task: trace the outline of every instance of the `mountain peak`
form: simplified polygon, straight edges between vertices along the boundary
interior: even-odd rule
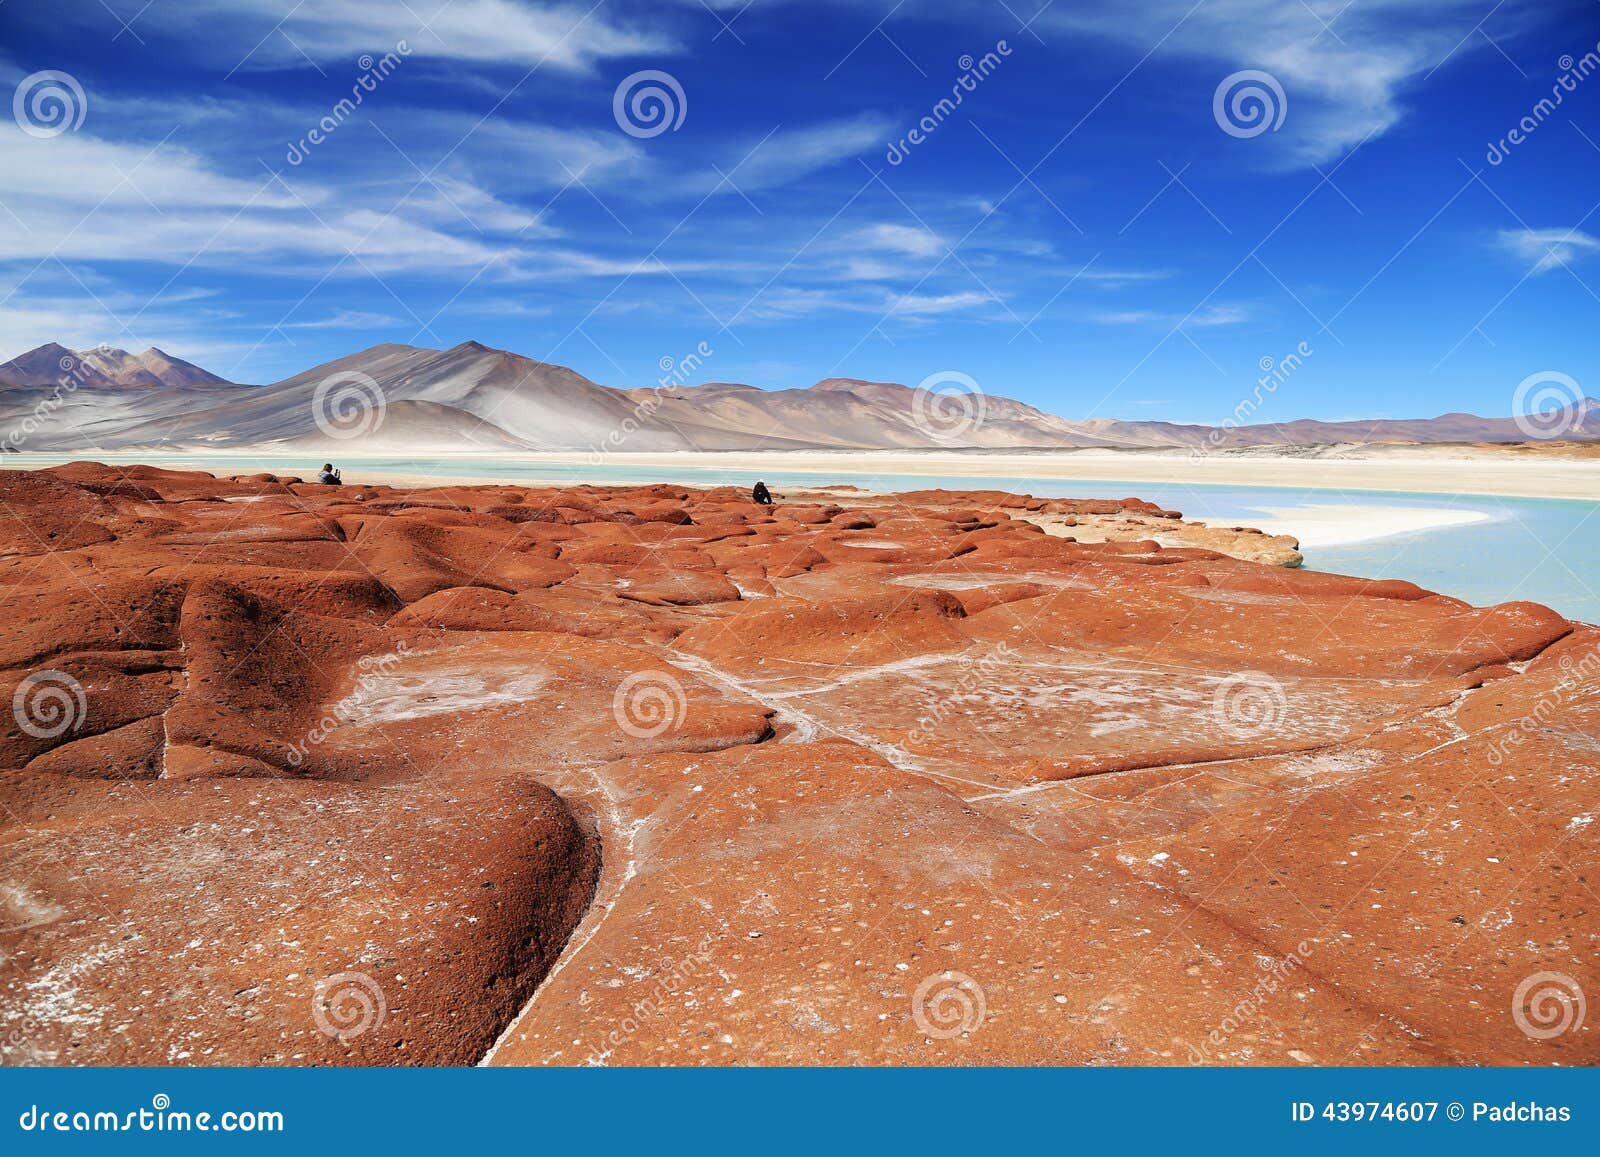
[[[48,342],[0,365],[0,384],[22,387],[49,388],[71,384],[72,388],[114,389],[175,387],[220,386],[232,384],[194,364],[173,356],[153,346],[136,355],[119,348],[106,345],[75,351],[54,342]]]
[[[909,388],[898,383],[880,382],[839,377],[831,377],[820,381],[809,387],[812,391],[827,392],[858,392],[862,390],[880,391],[885,390],[905,390]]]

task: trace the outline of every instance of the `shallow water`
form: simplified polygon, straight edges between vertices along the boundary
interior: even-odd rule
[[[955,489],[999,489],[1045,497],[1142,498],[1194,518],[1244,526],[1266,521],[1262,508],[1336,505],[1421,507],[1481,511],[1491,516],[1488,521],[1402,534],[1354,544],[1307,548],[1306,567],[1378,578],[1401,578],[1479,605],[1515,600],[1541,602],[1572,618],[1600,624],[1600,502],[1592,501],[1273,487],[1039,479],[1014,476],[942,476],[574,464],[524,463],[504,459],[470,460],[394,456],[341,460],[347,480],[358,482],[363,471],[481,477],[487,480],[750,486],[760,476],[780,495],[784,488],[849,484],[872,490]],[[103,460],[232,472],[267,471],[308,474],[302,459],[247,457],[169,457],[133,454],[106,456]]]

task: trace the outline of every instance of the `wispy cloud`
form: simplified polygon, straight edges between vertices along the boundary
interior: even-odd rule
[[[1240,324],[1252,320],[1253,315],[1247,307],[1239,305],[1220,304],[1203,307],[1187,315],[1173,312],[1150,309],[1137,309],[1097,311],[1088,317],[1097,324],[1116,326],[1150,326],[1190,328],[1210,328]]]
[[[1453,59],[1485,48],[1487,40],[1473,32],[1485,19],[1488,5],[1477,0],[1378,0],[1357,4],[1319,0],[1309,3],[1268,0],[1127,0],[1114,6],[1052,6],[1039,17],[1039,25],[1069,32],[1086,32],[1146,51],[1158,43],[1163,51],[1216,62],[1217,80],[1237,69],[1260,69],[1272,74],[1284,89],[1288,106],[1282,130],[1269,135],[1281,141],[1279,156],[1294,165],[1320,164],[1393,127],[1404,115],[1401,93],[1407,85]],[[1510,0],[1492,7],[1508,19],[1526,0]],[[1208,108],[1212,91],[1195,91],[1192,98]]]
[[[856,117],[797,128],[782,128],[737,150],[732,150],[719,167],[729,176],[725,182],[715,171],[707,178],[697,178],[691,183],[707,185],[722,193],[753,192],[782,186],[878,148],[891,122],[877,114],[864,114]]]
[[[765,293],[749,311],[749,315],[763,320],[780,320],[831,313],[850,313],[877,317],[885,323],[896,319],[913,323],[940,315],[963,314],[970,320],[993,320],[997,318],[993,307],[1001,303],[988,292],[968,291],[932,294],[883,290],[855,293],[840,289],[782,288]]]
[[[1502,248],[1522,260],[1533,262],[1533,272],[1538,274],[1573,265],[1584,257],[1591,257],[1600,252],[1600,238],[1576,229],[1555,229],[1502,230],[1498,235],[1498,241]]]
[[[407,323],[386,314],[341,310],[329,316],[310,320],[283,322],[279,327],[285,329],[382,329],[398,327]]]
[[[874,250],[891,252],[923,257],[942,255],[948,249],[948,243],[936,233],[927,228],[890,223],[878,223],[858,230],[851,235],[849,243]]]
[[[660,21],[633,25],[622,21],[604,5],[535,3],[528,0],[428,0],[416,5],[374,3],[369,0],[307,0],[293,5],[281,0],[188,0],[182,5],[155,4],[143,13],[138,25],[147,35],[157,29],[171,34],[186,47],[207,57],[208,64],[217,70],[307,68],[315,64],[352,61],[360,54],[386,51],[404,39],[414,56],[477,63],[583,70],[606,58],[672,50],[675,41],[660,30]],[[199,26],[208,30],[203,39],[188,35]]]
[[[4,286],[0,311],[0,361],[7,360],[52,339],[70,348],[87,349],[104,343],[139,350],[154,346],[188,357],[218,360],[237,353],[243,345],[218,338],[190,309],[174,308],[202,296],[199,292],[152,300],[95,284],[89,293],[74,279],[68,278],[43,293],[32,293],[13,284]]]

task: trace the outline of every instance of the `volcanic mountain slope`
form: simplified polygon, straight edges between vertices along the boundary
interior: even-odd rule
[[[137,356],[112,348],[76,353],[55,345],[43,346],[0,367],[0,446],[29,450],[261,448],[318,454],[495,450],[624,451],[836,449],[909,449],[1232,448],[1386,442],[1518,442],[1529,437],[1513,419],[1452,414],[1430,419],[1332,423],[1306,421],[1225,428],[1105,419],[1072,422],[996,394],[944,393],[836,377],[804,389],[768,390],[736,383],[621,390],[597,384],[569,369],[468,342],[443,351],[402,345],[378,345],[267,386],[234,385],[153,349]],[[1573,409],[1563,439],[1600,438],[1600,404],[1589,398]]]
[[[49,388],[74,379],[77,386],[102,389],[146,389],[160,387],[224,386],[232,384],[192,363],[174,357],[154,347],[137,354],[107,346],[81,351],[72,350],[55,343],[48,343],[0,365],[0,383],[14,387]]]
[[[484,486],[407,491],[82,464],[0,475],[0,691],[13,705],[0,746],[0,1055],[8,1063],[992,1064],[1597,1063],[1600,1037],[1578,1010],[1600,981],[1594,801],[1600,789],[1600,632],[1524,602],[1479,609],[1411,586],[1259,565],[1155,540],[1166,513],[1146,504],[936,491],[755,507],[730,489]],[[1091,543],[1044,532],[1041,520],[1107,537]]]

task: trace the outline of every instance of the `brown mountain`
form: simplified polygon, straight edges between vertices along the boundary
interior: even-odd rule
[[[156,349],[136,355],[110,348],[79,352],[51,343],[0,365],[0,428],[28,420],[27,450],[273,446],[296,450],[336,445],[348,452],[481,450],[654,451],[692,450],[889,449],[1237,448],[1339,444],[1526,441],[1516,420],[1454,413],[1431,418],[1353,422],[1292,421],[1230,427],[1105,419],[1070,421],[1001,395],[940,395],[894,383],[832,377],[805,389],[767,390],[743,383],[714,382],[696,386],[620,389],[600,385],[569,369],[467,341],[446,351],[393,344],[374,346],[266,386],[238,386]],[[1586,398],[1573,410],[1560,439],[1600,439],[1600,402]],[[330,437],[328,417],[370,407],[381,398],[382,414],[357,422],[359,437]],[[68,398],[38,413],[66,377],[76,382]]]
[[[73,383],[72,388],[151,388],[181,386],[224,386],[232,384],[192,363],[174,357],[153,346],[138,354],[108,346],[78,351],[53,343],[48,343],[0,365],[0,385],[47,388]]]

